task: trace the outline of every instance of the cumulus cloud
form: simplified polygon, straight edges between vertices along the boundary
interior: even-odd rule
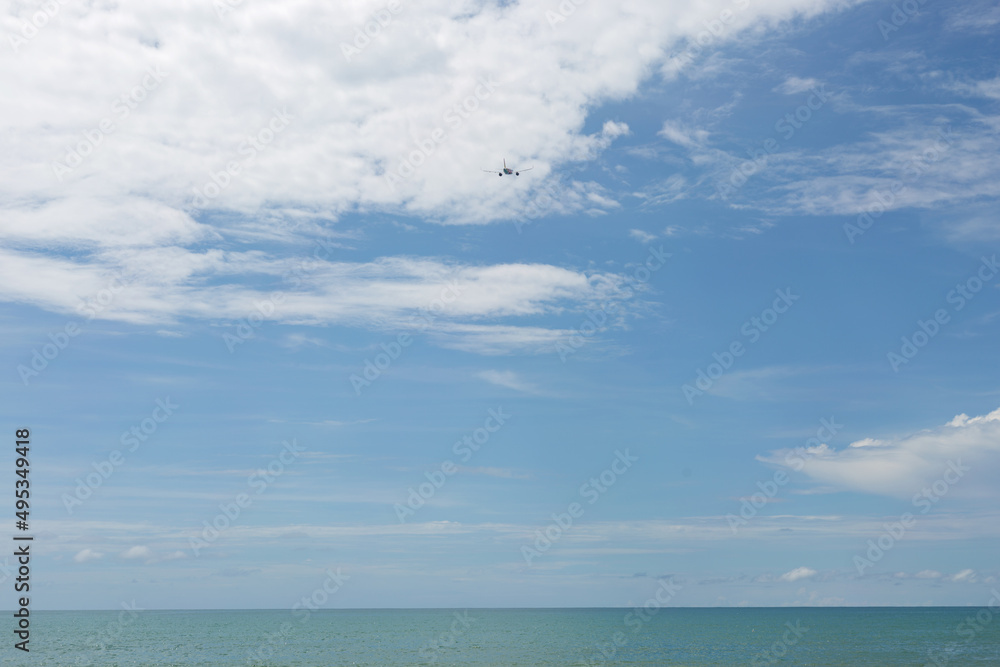
[[[28,237],[58,237],[64,228],[81,241],[105,242],[95,223],[102,207],[130,243],[161,237],[188,238],[207,231],[192,221],[208,209],[250,214],[262,208],[333,217],[359,204],[474,223],[507,216],[523,207],[526,191],[479,178],[482,159],[536,160],[535,181],[545,180],[560,162],[588,157],[630,131],[625,123],[608,119],[594,136],[579,131],[592,107],[632,95],[669,48],[704,31],[702,23],[732,4],[727,0],[714,0],[699,7],[646,0],[629,6],[595,3],[580,7],[563,23],[551,25],[542,9],[529,3],[443,2],[409,3],[356,54],[344,51],[383,1],[336,4],[305,1],[243,3],[220,16],[210,3],[157,1],[126,7],[107,3],[59,7],[63,20],[53,20],[0,66],[0,81],[19,92],[17,103],[4,106],[0,118],[21,140],[0,156],[7,178],[0,190],[16,218],[5,224]],[[843,3],[769,0],[742,10],[726,41],[754,22],[817,14]],[[33,10],[25,5],[4,20],[15,33]],[[404,162],[413,167],[392,186],[385,178]]]
[[[277,279],[302,265],[301,249],[313,241],[336,238],[338,221],[348,213],[385,213],[417,216],[434,224],[481,224],[531,213],[542,187],[550,198],[544,214],[601,214],[620,205],[601,185],[563,175],[559,165],[592,159],[632,132],[624,121],[598,117],[599,131],[583,130],[595,108],[636,94],[670,49],[695,40],[731,1],[711,0],[698,6],[645,0],[633,4],[589,3],[553,23],[536,4],[469,1],[407,3],[377,35],[353,47],[357,32],[385,4],[379,0],[333,4],[313,1],[240,3],[217,13],[218,3],[155,0],[127,6],[109,2],[59,4],[57,17],[16,45],[17,56],[0,60],[0,85],[19,94],[0,109],[0,121],[8,130],[0,162],[5,177],[0,184],[0,292],[5,300],[73,314],[119,279],[128,283],[96,317],[139,324],[171,325],[184,318],[245,318],[269,295],[246,285]],[[309,270],[287,296],[274,315],[279,321],[318,324],[396,324],[433,297],[438,279],[457,270],[470,289],[440,320],[441,345],[498,354],[559,333],[482,320],[540,313],[587,300],[589,276],[553,267],[520,265],[453,267],[432,259],[386,258],[353,264],[337,256]],[[750,26],[842,9],[841,1],[764,0],[750,4],[715,42],[735,39]],[[513,164],[534,164],[530,179],[489,179],[480,169],[504,156]],[[18,4],[0,22],[16,35],[35,10]],[[697,129],[687,141],[705,140]]]
[[[86,548],[76,553],[73,557],[73,560],[78,563],[83,563],[94,560],[97,560],[103,557],[102,553],[93,550],[89,548]]]
[[[1000,466],[1000,408],[985,415],[970,418],[964,414],[958,415],[943,426],[903,436],[880,438],[864,438],[838,451],[826,445],[809,449],[801,471],[812,480],[835,489],[860,491],[909,499],[930,485],[947,483],[943,492],[967,495],[994,496],[996,491],[985,481],[989,472]],[[776,465],[789,467],[788,461],[797,462],[791,450],[779,450],[757,459]],[[933,489],[938,498],[941,494],[938,489]]]
[[[153,557],[153,553],[149,547],[137,545],[128,549],[121,554],[121,557],[125,559],[141,559],[148,560]]]

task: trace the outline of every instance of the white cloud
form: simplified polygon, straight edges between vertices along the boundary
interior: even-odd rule
[[[853,448],[870,447],[880,447],[889,444],[885,441],[870,438],[866,438],[861,440],[850,443],[849,447]]]
[[[669,47],[704,31],[702,23],[732,3],[719,0],[698,7],[646,0],[630,6],[595,3],[580,8],[564,23],[550,27],[542,10],[531,4],[412,2],[358,54],[347,59],[340,48],[383,2],[336,4],[305,1],[244,3],[220,18],[208,3],[160,1],[140,5],[60,8],[64,20],[50,21],[19,55],[0,64],[0,81],[19,92],[16,104],[5,105],[0,118],[19,140],[0,156],[7,178],[0,191],[19,213],[15,226],[23,235],[59,237],[62,227],[87,241],[105,242],[96,225],[100,207],[128,241],[195,235],[206,231],[191,221],[192,197],[233,161],[241,167],[211,204],[216,208],[249,214],[261,207],[333,218],[351,206],[388,208],[473,222],[505,217],[523,206],[526,193],[549,178],[555,164],[588,156],[630,131],[625,123],[607,120],[597,136],[579,133],[590,109],[602,102],[631,96]],[[742,11],[727,41],[756,21],[815,15],[843,3],[767,0]],[[483,179],[480,162],[505,155],[514,163],[537,159],[533,179],[513,187],[504,179]],[[52,165],[86,139],[86,132],[101,139],[80,166],[58,180]],[[383,175],[423,149],[415,173],[390,188]],[[270,126],[277,109],[288,123],[256,149],[247,140]],[[30,6],[7,18],[13,27],[30,18]],[[150,68],[160,72],[156,84],[141,88]],[[114,127],[108,132],[97,131],[105,117]]]
[[[496,326],[494,320],[549,314],[568,308],[583,310],[612,292],[625,278],[611,274],[587,274],[547,265],[525,264],[474,266],[401,257],[377,259],[367,263],[313,262],[308,272],[295,273],[300,259],[268,260],[253,252],[218,252],[191,253],[175,248],[121,252],[114,258],[120,272],[127,277],[120,281],[102,265],[0,250],[0,290],[8,298],[77,317],[95,311],[98,319],[144,324],[174,323],[185,318],[204,320],[240,320],[265,309],[268,321],[295,324],[334,324],[437,334],[445,346],[472,349],[487,339],[503,353],[519,346],[535,349],[562,336],[562,331],[508,324]],[[271,289],[254,288],[234,283],[237,274],[254,272],[270,279]],[[103,306],[89,310],[80,303],[96,304],[102,295],[110,297]],[[282,274],[294,276],[294,281],[281,279]]]
[[[148,560],[153,557],[153,553],[149,547],[137,545],[128,549],[121,554],[121,557],[125,559],[143,559]]]
[[[958,583],[974,583],[977,579],[975,570],[969,569],[965,569],[948,578],[950,581]]]
[[[604,118],[599,132],[583,134],[584,121],[599,104],[632,96],[672,47],[697,38],[731,1],[692,5],[645,0],[629,5],[589,3],[555,26],[531,3],[412,2],[360,52],[346,59],[341,47],[383,2],[331,3],[310,1],[242,3],[220,17],[206,2],[153,0],[138,5],[60,5],[60,15],[18,48],[18,57],[0,59],[0,85],[19,94],[0,109],[8,143],[0,154],[0,236],[0,291],[6,300],[74,314],[81,299],[92,299],[119,270],[132,281],[98,317],[142,324],[171,324],[182,318],[245,318],[267,294],[237,285],[260,276],[276,278],[295,264],[286,251],[330,231],[344,212],[412,214],[441,223],[482,223],[526,215],[542,187],[556,194],[545,213],[598,215],[620,205],[600,185],[562,177],[559,166],[593,158],[631,130],[624,122]],[[454,268],[469,281],[469,291],[441,319],[467,327],[493,325],[470,320],[538,314],[588,297],[587,276],[543,266],[452,267],[438,261],[395,258],[362,263],[324,262],[275,312],[280,321],[369,325],[376,320],[397,325],[411,310],[433,297],[437,281]],[[842,8],[841,0],[764,0],[749,5],[716,43],[735,38],[746,28]],[[495,353],[558,334],[544,329],[486,329],[444,335],[449,346]],[[536,166],[526,179],[490,179],[479,170],[502,157]],[[32,8],[21,4],[2,20],[13,35],[31,18]],[[703,130],[677,130],[676,137],[692,146],[708,138]],[[385,177],[407,160],[414,164],[411,174],[390,184]],[[248,251],[235,244],[268,240],[267,251]],[[80,163],[65,174],[56,164]]]
[[[701,147],[706,143],[709,137],[709,133],[705,130],[701,129],[691,129],[684,126],[680,122],[666,120],[658,134],[670,141],[683,147],[692,149]]]
[[[629,236],[643,243],[648,243],[656,239],[658,237],[656,235],[637,229],[630,229],[629,232]]]
[[[995,26],[1000,22],[1000,5],[995,4],[992,0],[978,0],[947,8],[945,14],[947,18],[944,25],[946,29],[955,31],[989,33],[995,30]]]
[[[486,355],[500,355],[516,352],[554,352],[557,341],[574,334],[573,330],[550,329],[541,327],[496,325],[455,324],[438,327],[431,337],[440,346],[472,353]]]
[[[678,517],[673,519],[620,520],[596,521],[580,525],[563,537],[563,548],[612,548],[641,549],[649,553],[700,552],[723,544],[732,547],[736,538],[739,549],[773,548],[778,553],[791,553],[805,542],[821,549],[842,549],[845,543],[864,545],[866,540],[884,530],[885,516],[819,515],[762,515],[755,518],[734,537],[723,515]],[[446,552],[459,552],[474,543],[492,542],[512,546],[516,558],[506,560],[516,567],[517,545],[533,538],[537,523],[431,521],[419,523],[388,522],[383,524],[328,523],[232,526],[220,539],[219,546],[228,550],[260,549],[270,545],[292,548],[324,542],[348,549],[392,544],[411,549],[420,547],[420,540],[429,540]],[[96,533],[117,551],[128,550],[138,538],[163,553],[189,550],[189,536],[196,533],[189,524],[60,520],[43,522],[38,526],[59,535],[67,550],[75,546],[80,550]],[[906,542],[919,550],[937,545],[952,549],[971,539],[994,540],[1000,537],[1000,522],[995,510],[954,513],[936,511],[922,517],[907,533]],[[340,496],[287,496],[283,499],[297,504],[308,503],[327,508],[333,503],[357,502],[355,489]],[[474,474],[516,479],[525,477],[505,468],[470,469]],[[779,575],[768,575],[770,580],[806,579],[811,568],[797,567]],[[161,490],[136,489],[132,498],[149,497],[164,502]],[[393,491],[370,500],[391,508]],[[819,579],[827,572],[808,575]]]
[[[525,393],[537,393],[537,388],[530,383],[525,381],[516,373],[512,371],[485,370],[477,374],[477,376],[493,384]]]
[[[81,550],[74,555],[73,560],[78,563],[83,563],[94,560],[97,560],[103,557],[103,554],[87,548]]]
[[[781,575],[779,579],[786,582],[794,582],[803,579],[811,578],[817,574],[816,570],[804,566],[792,570]]]
[[[988,117],[966,109],[974,117],[971,123],[962,122],[961,131],[946,125],[929,125],[916,122],[877,134],[856,144],[842,145],[807,154],[792,152],[774,154],[761,178],[772,183],[770,195],[754,202],[755,207],[782,214],[835,215],[857,215],[869,210],[912,208],[931,208],[973,202],[979,198],[1000,196],[1000,165],[995,158],[1000,146],[996,130],[1000,125],[1000,117]],[[905,120],[914,111],[898,107],[879,109],[878,113],[894,113]],[[942,108],[936,123],[946,113],[955,114],[955,108]]]
[[[774,90],[787,95],[797,94],[812,89],[818,85],[818,80],[811,78],[805,79],[793,76],[785,80],[781,85],[777,86]]]
[[[631,134],[630,128],[626,123],[622,122],[610,121],[611,120],[605,122],[602,128],[602,136],[609,142],[619,137]]]
[[[661,182],[646,187],[640,191],[633,193],[634,196],[642,200],[645,206],[655,206],[667,204],[686,198],[688,194],[688,182],[681,174],[673,174]],[[664,234],[668,236],[673,235],[679,228],[671,226],[664,229]]]
[[[1000,98],[1000,77],[996,77],[992,79],[970,82],[957,82],[951,85],[951,89],[958,93],[972,97],[983,97],[996,100]]]
[[[1000,466],[1000,408],[986,415],[970,418],[962,413],[941,427],[898,437],[859,440],[841,451],[825,446],[812,449],[801,471],[814,481],[835,488],[910,499],[928,490],[938,500],[945,495],[994,496],[997,490],[988,482],[989,474]],[[790,450],[781,450],[757,459],[781,466],[787,466],[784,459]]]

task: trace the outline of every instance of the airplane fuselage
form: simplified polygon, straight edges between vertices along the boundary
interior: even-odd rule
[[[504,158],[502,170],[496,171],[488,169],[484,169],[483,171],[494,173],[498,173],[499,176],[508,175],[513,175],[518,176],[521,171],[529,171],[534,167],[530,167],[523,169],[517,170],[507,167],[505,159]]]

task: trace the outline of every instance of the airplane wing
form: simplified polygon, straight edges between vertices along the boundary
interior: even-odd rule
[[[533,169],[533,165],[532,167],[516,170],[517,171],[523,172],[528,171]]]
[[[488,169],[483,169],[482,171],[489,173],[498,173],[499,171],[500,170]]]

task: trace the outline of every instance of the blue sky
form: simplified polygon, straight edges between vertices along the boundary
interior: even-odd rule
[[[62,5],[33,32],[31,9],[10,5],[0,77],[17,98],[5,107],[0,262],[4,424],[31,429],[35,608],[115,608],[132,599],[142,608],[288,608],[323,584],[328,568],[347,577],[324,607],[620,606],[644,602],[666,575],[681,583],[676,605],[984,605],[998,584],[996,476],[1000,470],[998,232],[1000,79],[994,57],[1000,7],[990,3],[899,5],[883,2],[631,3],[629,8],[567,3],[358,3],[336,10],[317,3],[149,3],[140,8]],[[526,174],[491,177],[503,158]]]

